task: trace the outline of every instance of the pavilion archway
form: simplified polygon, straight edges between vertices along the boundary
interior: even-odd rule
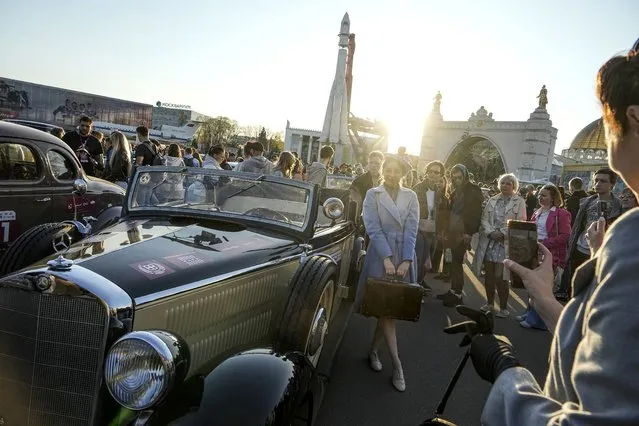
[[[503,157],[497,146],[487,138],[479,136],[472,136],[459,141],[452,149],[445,162],[446,169],[449,169],[456,164],[462,164],[467,167],[468,171],[474,175],[475,182],[479,183],[488,184],[506,172],[506,165]]]

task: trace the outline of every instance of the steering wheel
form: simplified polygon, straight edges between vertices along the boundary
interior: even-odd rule
[[[274,210],[263,207],[256,207],[258,208],[253,208],[249,210],[243,214],[256,217],[261,217],[269,219],[283,221],[287,223],[291,223],[289,218],[283,214]]]

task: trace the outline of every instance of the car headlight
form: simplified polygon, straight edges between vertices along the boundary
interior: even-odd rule
[[[137,331],[127,334],[116,341],[107,354],[104,371],[106,384],[110,393],[117,402],[126,408],[137,411],[146,409],[161,401],[174,384],[177,376],[183,376],[188,368],[188,357],[183,351],[187,351],[185,343],[170,333],[162,331]]]

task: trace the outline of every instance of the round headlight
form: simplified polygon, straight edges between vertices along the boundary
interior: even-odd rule
[[[112,346],[107,355],[105,365],[105,382],[110,393],[117,402],[126,408],[137,411],[146,409],[160,401],[171,387],[175,379],[175,364],[173,354],[164,339],[157,335],[160,332],[136,331],[123,336]]]
[[[323,207],[324,215],[332,220],[337,220],[341,218],[344,213],[344,203],[339,198],[333,197],[328,199],[324,202]]]

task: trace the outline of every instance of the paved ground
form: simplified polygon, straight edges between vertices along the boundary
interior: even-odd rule
[[[443,334],[442,329],[450,323],[459,321],[459,316],[454,309],[445,307],[434,296],[449,288],[448,284],[430,279],[430,284],[434,290],[423,305],[420,323],[400,322],[398,326],[398,338],[407,386],[406,393],[396,392],[390,383],[391,365],[386,351],[380,354],[385,369],[379,373],[373,372],[367,365],[366,357],[374,326],[373,320],[353,314],[334,364],[330,382],[316,422],[316,426],[391,426],[414,426],[432,415],[464,351],[457,346],[462,337]],[[551,336],[548,332],[532,331],[521,328],[513,318],[525,310],[526,291],[516,289],[511,295],[509,306],[511,317],[507,319],[496,319],[495,332],[508,336],[514,344],[521,360],[542,384],[545,377]],[[448,403],[444,417],[460,425],[477,425],[490,385],[479,378],[469,361]],[[482,284],[473,276],[468,274],[468,265],[466,269],[465,304],[478,308],[486,302]]]

